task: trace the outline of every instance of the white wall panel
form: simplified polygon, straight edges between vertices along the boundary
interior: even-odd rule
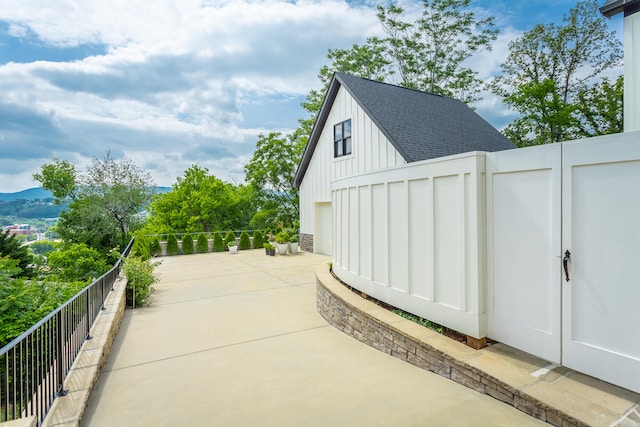
[[[410,293],[429,300],[433,300],[433,221],[431,207],[433,203],[431,181],[427,178],[413,180],[408,181],[409,195],[408,203],[409,227],[410,232],[408,236],[409,281]]]
[[[387,184],[388,194],[388,214],[389,234],[388,238],[389,256],[389,285],[400,292],[408,293],[409,288],[408,277],[408,237],[409,231],[408,227],[407,194],[405,182],[391,182]]]

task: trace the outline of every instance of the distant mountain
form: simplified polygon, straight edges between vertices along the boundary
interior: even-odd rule
[[[53,198],[52,193],[48,191],[41,188],[32,188],[13,193],[0,193],[0,201],[9,202],[22,199],[27,200],[42,199]]]
[[[30,188],[22,191],[11,193],[0,193],[0,201],[6,202],[10,202],[16,200],[27,200],[44,199],[53,198],[52,193],[48,191],[41,188]],[[156,189],[158,193],[165,193],[171,191],[171,187],[162,187],[158,186]]]

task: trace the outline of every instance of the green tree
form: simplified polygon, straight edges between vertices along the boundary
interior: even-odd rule
[[[87,283],[99,277],[111,268],[106,259],[103,255],[95,249],[89,247],[83,243],[63,243],[58,245],[58,250],[49,253],[48,258],[48,266],[50,270],[50,276],[59,281],[74,282],[82,282]]]
[[[577,124],[577,136],[582,137],[589,137],[624,132],[623,113],[623,96],[624,80],[623,76],[619,76],[612,84],[606,77],[591,87],[580,90],[577,94],[576,111],[580,119]]]
[[[219,231],[215,231],[213,235],[213,252],[220,252],[224,251],[224,249],[225,243],[221,234]]]
[[[8,231],[0,231],[0,257],[7,257],[17,261],[17,266],[19,269],[19,273],[17,270],[13,273],[26,276],[32,276],[35,272],[32,265],[33,261],[33,258],[27,246],[23,246],[18,240],[15,235],[13,235]]]
[[[193,237],[188,233],[187,233],[183,235],[182,240],[182,250],[183,254],[193,254],[194,252],[194,244]]]
[[[207,253],[208,251],[208,240],[205,234],[201,232],[198,236],[197,241],[197,252],[200,253]]]
[[[251,248],[251,243],[249,234],[245,231],[242,231],[240,237],[240,242],[239,249],[242,250],[246,250]]]
[[[145,172],[128,159],[114,160],[108,152],[103,160],[94,158],[84,174],[79,174],[73,164],[53,158],[53,163],[43,165],[40,173],[34,174],[34,178],[41,183],[43,188],[52,192],[58,204],[70,200],[69,208],[62,212],[56,229],[66,243],[82,243],[105,253],[114,248],[123,247],[128,243],[129,235],[139,224],[138,214],[150,200],[155,188],[149,173]]]
[[[253,234],[253,247],[254,249],[258,249],[262,248],[264,243],[263,236],[260,230],[255,230]]]
[[[563,19],[562,24],[539,24],[509,45],[510,53],[501,67],[501,74],[489,85],[493,92],[503,97],[505,104],[521,114],[508,128],[506,133],[519,145],[533,145],[563,141],[579,135],[579,130],[586,119],[581,116],[578,93],[588,94],[593,81],[604,71],[619,64],[622,57],[621,43],[613,32],[608,31],[603,17],[598,11],[599,3],[595,0],[582,0]]]
[[[239,224],[239,212],[241,203],[234,185],[222,181],[209,173],[208,169],[194,165],[185,171],[184,177],[179,177],[169,192],[156,195],[149,207],[151,227],[157,232],[179,232],[183,231],[200,232],[210,232],[215,230],[241,227],[246,224]]]
[[[228,231],[225,236],[225,246],[226,246],[231,242],[236,243],[236,237],[234,232],[232,231]]]
[[[170,234],[167,239],[166,253],[170,256],[179,255],[180,251],[177,239],[175,235],[176,234]]]
[[[293,179],[302,154],[306,140],[297,139],[292,135],[285,136],[278,132],[272,132],[265,136],[261,134],[256,144],[256,148],[250,161],[245,167],[246,180],[253,187],[260,207],[250,222],[255,227],[274,226],[279,223],[292,224],[299,218],[299,199],[297,189],[292,189]]]

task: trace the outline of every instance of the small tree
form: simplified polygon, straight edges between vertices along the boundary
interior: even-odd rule
[[[182,250],[183,254],[193,254],[194,252],[194,245],[193,238],[190,233],[185,233],[182,239]]]
[[[166,248],[167,255],[173,256],[174,255],[178,255],[180,252],[176,236],[174,234],[170,234],[168,237],[167,242],[167,250]]]
[[[205,234],[204,233],[200,233],[197,239],[197,252],[200,253],[207,253],[208,251],[208,240]]]
[[[232,242],[235,243],[236,236],[235,235],[233,231],[228,231],[225,237],[225,247],[228,243]]]
[[[263,237],[261,232],[259,231],[261,230],[255,230],[253,236],[253,247],[256,249],[262,248],[264,243]]]
[[[251,248],[250,236],[249,235],[246,231],[243,231],[240,236],[240,242],[239,249],[242,250],[246,250]]]
[[[131,250],[130,256],[137,256],[143,259],[143,260],[147,260],[151,257],[150,244],[146,237],[142,233],[137,233]]]
[[[151,239],[150,246],[150,252],[152,256],[156,256],[161,254],[162,252],[160,242],[158,237],[154,237]]]
[[[224,241],[220,232],[216,231],[213,236],[213,252],[220,252],[224,251],[224,247],[225,247]]]

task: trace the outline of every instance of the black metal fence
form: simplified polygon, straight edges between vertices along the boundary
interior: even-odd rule
[[[86,287],[72,298],[40,321],[0,350],[0,422],[31,416],[35,416],[40,426],[55,398],[67,394],[63,388],[64,380],[81,348],[85,340],[90,338],[90,330],[115,282],[119,274],[122,261],[129,254],[133,242],[133,238],[112,269]]]

